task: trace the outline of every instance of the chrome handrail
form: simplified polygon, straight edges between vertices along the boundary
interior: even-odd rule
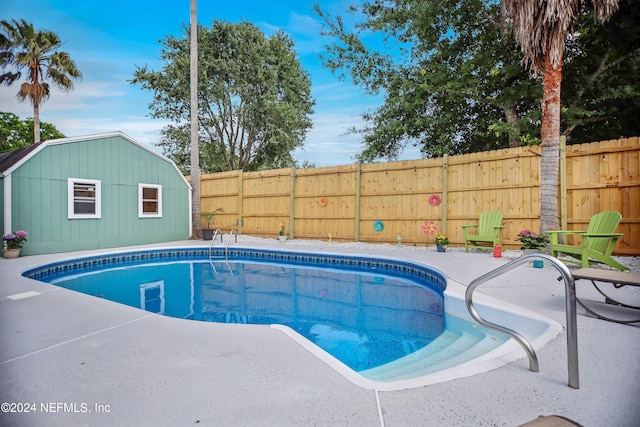
[[[235,230],[236,229],[231,229],[227,243],[225,249],[225,259],[227,259],[227,255],[228,249],[231,239],[231,237],[235,235],[235,244],[237,244],[237,234]]]
[[[221,241],[222,244],[223,242],[223,235],[221,229],[216,229],[213,234],[209,248],[208,255],[209,253],[209,262],[215,273],[217,274],[217,271],[216,271],[212,261],[212,248],[213,244],[215,241],[216,236],[220,233]]]
[[[214,242],[217,235],[220,234],[221,239],[221,243],[223,243],[223,233],[221,229],[216,229],[213,234],[212,239],[211,247],[213,245],[213,241]]]
[[[577,337],[577,323],[576,300],[575,281],[567,266],[552,256],[540,252],[523,256],[477,278],[470,283],[465,294],[465,302],[472,317],[480,324],[513,337],[524,349],[529,359],[530,371],[539,372],[538,360],[534,349],[526,339],[518,333],[508,328],[487,321],[480,316],[473,304],[473,293],[476,287],[534,259],[540,259],[550,262],[560,273],[565,283],[566,318],[568,371],[568,386],[579,389],[579,371]]]

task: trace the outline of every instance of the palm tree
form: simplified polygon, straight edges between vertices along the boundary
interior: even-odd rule
[[[560,98],[562,75],[562,61],[569,29],[578,16],[587,9],[591,9],[598,20],[606,21],[618,8],[618,0],[549,0],[545,1],[533,0],[503,0],[514,30],[516,40],[520,45],[524,56],[523,61],[527,64],[534,75],[543,75],[542,121],[541,132],[541,231],[559,228],[557,200],[558,175],[560,142]]]
[[[41,103],[50,96],[50,86],[45,80],[49,79],[57,86],[66,91],[73,89],[72,79],[81,78],[81,74],[67,52],[56,51],[61,45],[60,38],[54,33],[50,31],[36,31],[33,25],[22,19],[20,21],[14,20],[10,22],[5,20],[0,21],[0,28],[4,33],[0,33],[0,65],[3,70],[8,67],[12,67],[13,71],[4,72],[0,77],[0,83],[11,85],[22,77],[22,70],[26,69],[26,82],[23,82],[17,95],[20,101],[30,100],[34,109],[34,143],[40,142],[40,117],[39,112]]]

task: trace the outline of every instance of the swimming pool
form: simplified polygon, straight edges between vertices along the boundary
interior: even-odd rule
[[[23,275],[154,312],[188,319],[238,323],[265,323],[283,331],[355,383],[367,387],[374,383],[377,389],[405,388],[418,381],[423,385],[425,377],[446,378],[454,369],[460,377],[474,373],[461,367],[479,359],[485,364],[497,350],[509,351],[506,338],[470,323],[460,315],[460,300],[446,295],[448,289],[455,286],[440,271],[408,261],[357,256],[319,254],[306,252],[287,252],[246,248],[229,248],[227,261],[221,248],[214,249],[211,263],[206,248],[172,248],[168,249],[116,253],[53,263],[28,270]],[[104,271],[115,286],[100,287],[101,275],[96,271]],[[126,286],[124,275],[135,272],[135,284]],[[185,281],[189,284],[178,293],[176,284]]]

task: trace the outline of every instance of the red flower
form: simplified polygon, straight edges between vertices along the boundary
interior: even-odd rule
[[[434,194],[429,197],[428,202],[431,206],[437,206],[441,203],[441,199],[439,195],[435,194]]]

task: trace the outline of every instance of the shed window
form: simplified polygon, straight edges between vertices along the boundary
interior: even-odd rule
[[[101,182],[97,180],[73,178],[68,178],[68,218],[71,219],[97,218],[101,218]]]
[[[164,286],[164,280],[143,284],[140,285],[140,307],[144,310],[155,313],[164,314],[165,307]]]
[[[162,185],[144,184],[139,184],[139,194],[138,198],[139,214],[139,218],[153,218],[162,217]]]

